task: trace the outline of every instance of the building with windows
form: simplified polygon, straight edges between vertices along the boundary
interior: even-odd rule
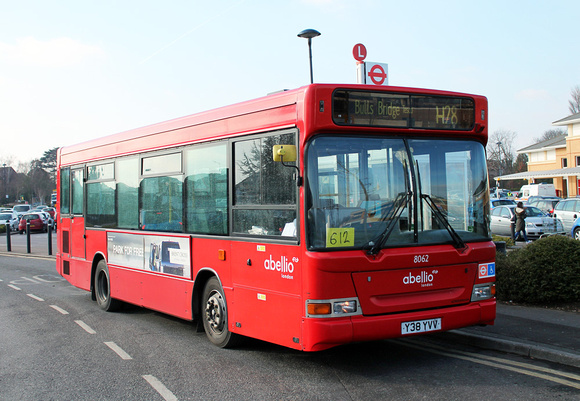
[[[563,135],[516,150],[518,154],[528,154],[528,171],[524,172],[506,175],[495,178],[502,180],[526,179],[530,183],[553,182],[559,197],[570,197],[580,195],[580,112],[556,121],[551,124],[560,127],[566,127],[567,133]]]

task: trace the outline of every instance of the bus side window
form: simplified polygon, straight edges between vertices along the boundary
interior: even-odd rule
[[[288,168],[273,159],[272,150],[275,145],[282,145],[293,144],[297,141],[295,131],[287,132],[240,141],[234,143],[234,170],[233,229],[235,233],[257,235],[292,237],[288,234],[297,232],[292,229],[292,224],[297,218],[296,206],[297,194],[297,186],[292,184],[295,169]],[[284,164],[294,165],[295,161]]]
[[[186,161],[185,200],[185,209],[186,231],[194,233],[226,235],[228,231],[227,209],[228,205],[227,164],[227,142],[222,143],[196,147],[185,152]]]
[[[70,168],[63,168],[60,172],[60,212],[62,215],[66,215],[70,213]]]
[[[145,230],[175,232],[183,232],[182,215],[182,177],[180,176],[166,176],[145,178],[141,181],[140,188],[140,229]]]

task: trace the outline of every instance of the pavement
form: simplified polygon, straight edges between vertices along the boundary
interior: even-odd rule
[[[435,338],[476,347],[510,353],[532,358],[580,368],[580,311],[567,311],[502,303],[498,303],[495,324],[491,326],[475,326],[447,332],[432,334]],[[56,249],[56,233],[52,235],[53,255],[48,255],[48,237],[46,233],[31,234],[31,245],[29,254],[25,235],[12,234],[11,238],[12,252],[6,252],[6,238],[4,234],[0,235],[0,255],[4,256],[35,257],[51,259],[55,259]]]

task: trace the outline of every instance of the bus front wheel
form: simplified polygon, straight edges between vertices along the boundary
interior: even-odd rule
[[[105,260],[101,260],[98,264],[95,273],[94,282],[95,298],[100,308],[106,311],[115,311],[119,309],[121,305],[121,302],[112,298],[110,294],[110,277],[108,267]]]
[[[228,320],[226,302],[223,290],[217,278],[213,277],[208,280],[205,286],[203,293],[202,312],[202,317],[204,329],[209,340],[214,344],[222,348],[227,348],[235,346],[239,341],[239,335],[229,331],[228,326]]]

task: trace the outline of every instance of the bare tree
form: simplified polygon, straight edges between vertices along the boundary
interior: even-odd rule
[[[573,114],[580,113],[580,86],[576,85],[571,91],[571,95],[572,99],[570,100],[569,101],[569,111]]]
[[[564,129],[551,129],[546,131],[545,131],[542,136],[538,138],[534,138],[534,143],[538,143],[551,139],[555,138],[562,135],[564,135],[568,132]]]
[[[509,174],[513,173],[514,168],[515,152],[513,148],[514,139],[517,135],[514,131],[500,130],[494,132],[489,138],[487,148],[487,156],[490,178],[501,175]]]

